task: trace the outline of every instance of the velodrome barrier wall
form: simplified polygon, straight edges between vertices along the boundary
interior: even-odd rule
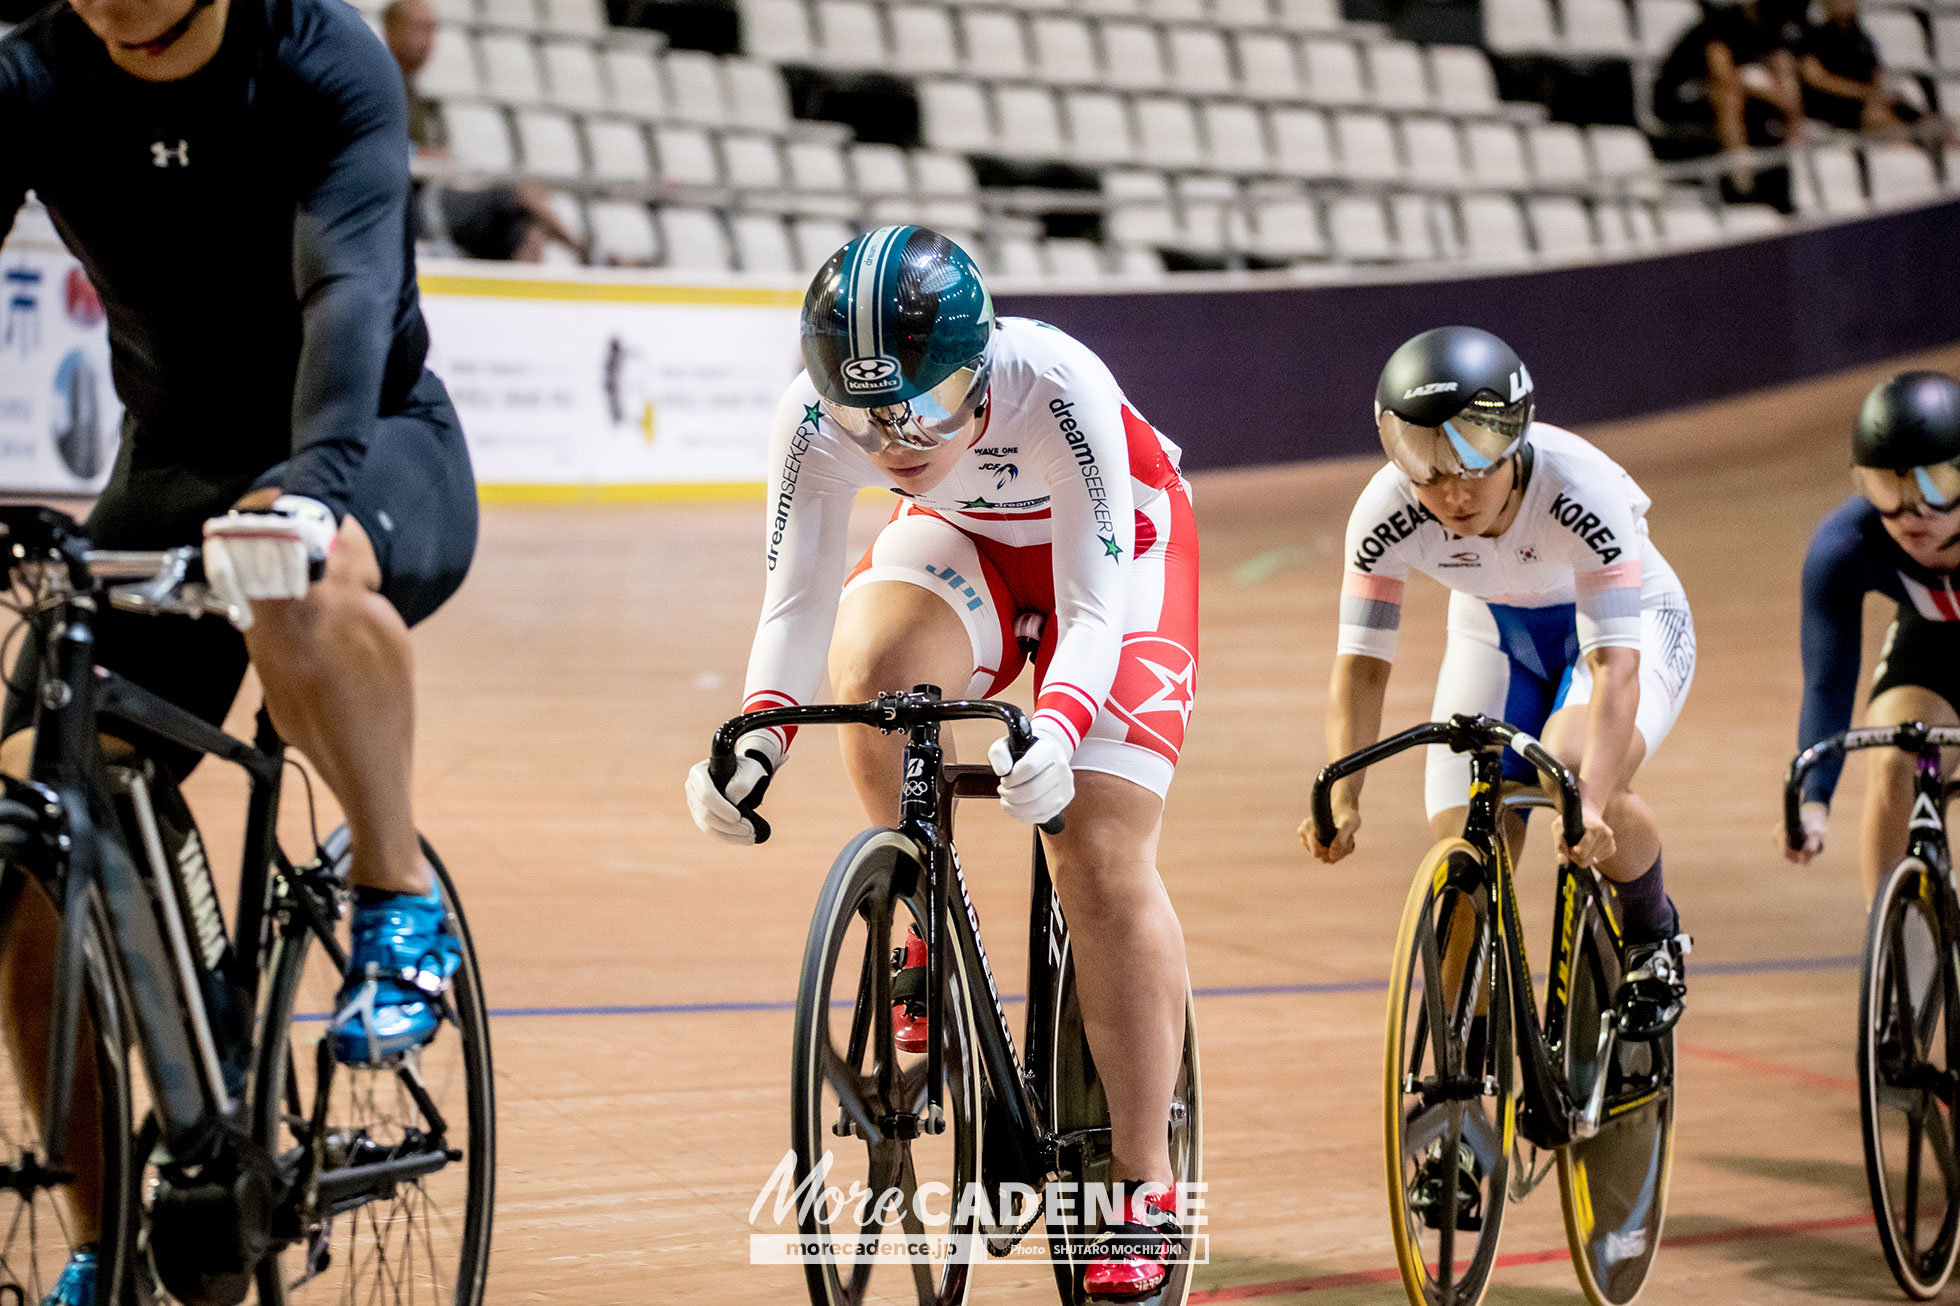
[[[1466,321],[1504,334],[1532,366],[1545,419],[1575,425],[1662,411],[1960,340],[1960,201],[1691,252],[1548,270],[1421,280],[1381,272],[1364,281],[1306,285],[1281,274],[1177,279],[1171,289],[1038,292],[1002,285],[999,311],[1042,318],[1097,348],[1142,411],[1184,447],[1188,469],[1220,468],[1373,451],[1372,390],[1381,362],[1405,337],[1429,326]],[[803,286],[784,282],[679,283],[651,274],[443,262],[424,266],[422,280],[434,365],[458,402],[486,499],[583,501],[756,494],[765,475],[766,432],[782,388],[799,368],[795,325]],[[120,411],[112,395],[100,306],[46,222],[27,214],[0,255],[0,489],[85,492],[99,487],[113,459]]]

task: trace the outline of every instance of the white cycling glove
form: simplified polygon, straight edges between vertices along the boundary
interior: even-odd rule
[[[241,631],[252,628],[252,600],[301,599],[331,550],[338,530],[330,508],[305,496],[281,495],[267,511],[229,513],[206,521],[203,528],[205,577],[214,597],[231,609],[231,618]]]
[[[1010,816],[1030,824],[1042,824],[1061,814],[1074,797],[1074,782],[1069,755],[1058,742],[1037,733],[1034,743],[1018,761],[1013,758],[1007,736],[995,740],[988,752],[989,762],[1001,780],[999,791],[1002,806]]]
[[[744,749],[738,744],[735,772],[725,785],[718,788],[710,774],[710,762],[704,759],[691,768],[684,786],[690,814],[700,830],[732,843],[748,846],[759,841],[758,823],[761,819],[752,815],[765,793],[774,769],[760,750]]]

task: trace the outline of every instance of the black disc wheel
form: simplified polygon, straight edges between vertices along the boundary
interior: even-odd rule
[[[391,1063],[359,1068],[331,1062],[324,1038],[342,976],[308,924],[311,905],[346,892],[348,863],[346,831],[329,835],[327,864],[275,882],[277,919],[251,1104],[254,1130],[265,1147],[290,1161],[305,1156],[313,1177],[301,1193],[281,1249],[261,1264],[258,1300],[269,1305],[339,1302],[479,1306],[489,1266],[495,1175],[495,1105],[488,1016],[481,974],[455,883],[425,840],[421,848],[437,875],[462,959],[445,996],[445,1020],[431,1042]]]
[[[1861,979],[1858,1060],[1862,1126],[1868,1182],[1881,1245],[1897,1282],[1908,1296],[1922,1301],[1938,1295],[1954,1269],[1960,1215],[1960,1165],[1956,1165],[1954,1140],[1955,1014],[1960,1007],[1955,975],[1954,942],[1943,925],[1939,908],[1946,895],[1922,860],[1908,856],[1882,881],[1869,918]]]
[[[76,1180],[62,1183],[47,1165],[41,1123],[49,1040],[48,1006],[53,983],[56,918],[40,885],[14,865],[0,870],[0,1027],[7,1049],[0,1071],[0,1301],[10,1306],[38,1306],[76,1251],[92,1245],[97,1255],[96,1301],[102,1306],[116,1300],[128,1278],[129,1256],[136,1244],[130,1059],[120,1001],[108,962],[107,935],[99,902],[91,900],[81,930],[84,964],[80,1022],[64,1171]]]
[[[1594,1306],[1626,1306],[1639,1294],[1652,1269],[1665,1216],[1674,1129],[1674,1052],[1672,1031],[1652,1041],[1636,1042],[1619,1039],[1611,1017],[1623,974],[1614,942],[1589,897],[1573,906],[1578,915],[1566,988],[1547,1004],[1560,1015],[1552,1032],[1569,1099],[1579,1110],[1578,1136],[1558,1154],[1560,1190],[1571,1258],[1585,1295]]]
[[[1425,859],[1408,896],[1392,963],[1385,1061],[1385,1151],[1393,1236],[1405,1291],[1414,1306],[1476,1306],[1489,1286],[1504,1212],[1512,1114],[1512,1018],[1508,979],[1493,934],[1493,906],[1485,871],[1473,846],[1454,838],[1437,845]]]
[[[1049,1129],[1064,1142],[1062,1183],[1075,1201],[1051,1205],[1045,1213],[1060,1300],[1073,1306],[1087,1301],[1081,1287],[1088,1260],[1079,1253],[1102,1230],[1082,1195],[1104,1192],[1119,1177],[1112,1174],[1110,1119],[1106,1094],[1091,1053],[1079,1003],[1073,955],[1063,934],[1052,1018],[1046,1025],[1054,1041],[1044,1060],[1050,1072],[1043,1093],[1051,1114]],[[1183,1052],[1173,1092],[1168,1127],[1172,1172],[1181,1191],[1200,1191],[1203,1147],[1200,1065],[1195,1010],[1186,982]],[[1183,1306],[1189,1297],[1194,1260],[1201,1260],[1199,1245],[1187,1237],[1182,1260],[1171,1265],[1162,1289],[1144,1300],[1157,1306]]]
[[[794,1026],[792,1117],[798,1258],[805,1266],[811,1300],[818,1306],[856,1306],[871,1301],[960,1306],[969,1291],[981,1210],[976,1201],[984,1084],[963,960],[949,926],[939,931],[945,953],[937,1040],[940,1049],[939,1110],[931,1108],[927,1051],[899,1048],[892,1006],[913,993],[894,994],[912,933],[928,938],[925,880],[916,844],[892,830],[871,830],[859,836],[839,855],[821,891],[806,946]]]

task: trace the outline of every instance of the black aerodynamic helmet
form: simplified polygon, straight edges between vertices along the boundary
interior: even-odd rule
[[[992,301],[974,261],[955,242],[927,228],[907,225],[881,228],[859,236],[837,251],[817,273],[806,294],[801,321],[801,344],[807,371],[830,423],[874,453],[890,442],[931,449],[954,435],[985,400],[994,317]]]
[[[1523,362],[1505,342],[1488,332],[1467,325],[1431,329],[1407,341],[1391,355],[1382,372],[1375,395],[1378,430],[1388,457],[1417,484],[1428,484],[1443,475],[1479,478],[1502,466],[1524,441],[1535,412],[1533,382]]]
[[[1960,504],[1960,381],[1936,371],[1911,371],[1900,374],[1874,388],[1865,399],[1854,427],[1852,443],[1854,482],[1883,514],[1894,515],[1923,506],[1941,512]]]

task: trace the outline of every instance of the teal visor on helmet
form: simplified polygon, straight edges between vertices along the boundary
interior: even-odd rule
[[[881,227],[850,242],[828,260],[810,285],[803,307],[801,337],[804,360],[825,416],[845,435],[874,454],[894,443],[917,449],[933,449],[957,433],[985,402],[994,316],[991,299],[974,263],[951,239],[919,226]]]

